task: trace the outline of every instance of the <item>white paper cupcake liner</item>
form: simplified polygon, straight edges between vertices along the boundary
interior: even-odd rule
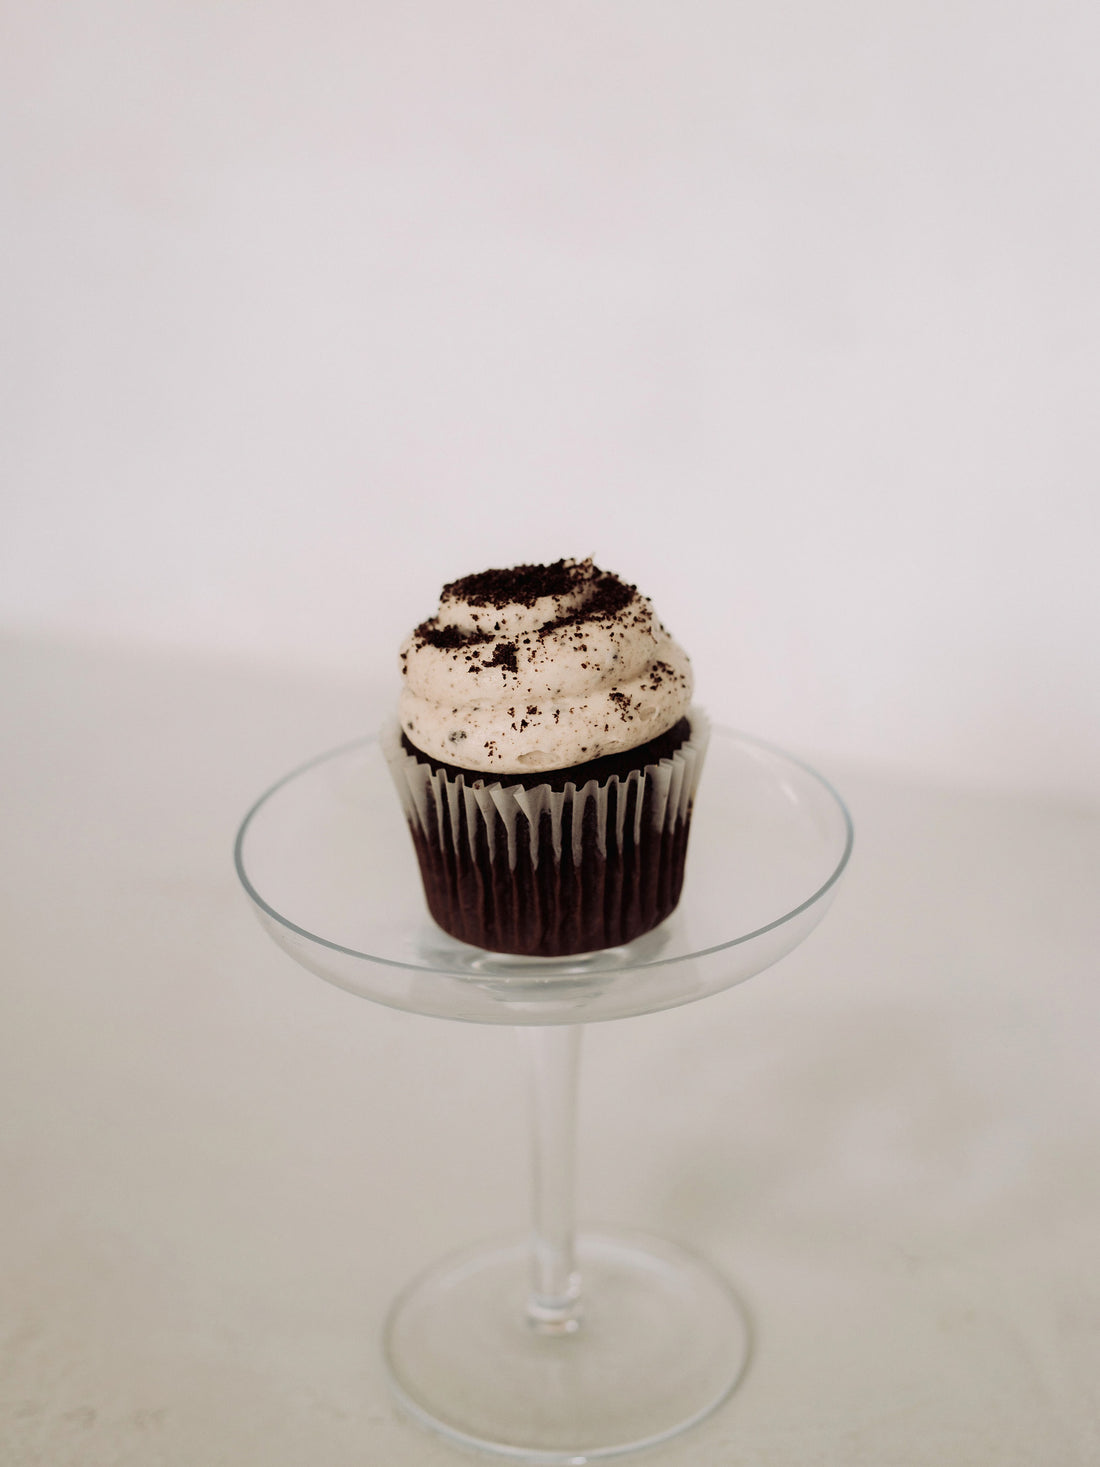
[[[396,720],[383,729],[382,746],[399,792],[418,854],[430,909],[441,927],[464,940],[499,951],[555,955],[620,944],[658,924],[678,901],[690,818],[709,737],[709,724],[700,709],[689,711],[690,737],[671,755],[627,774],[554,791],[548,782],[530,787],[474,772],[449,773],[405,752]]]

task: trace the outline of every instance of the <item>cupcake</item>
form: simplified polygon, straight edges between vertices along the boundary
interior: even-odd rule
[[[690,705],[692,679],[689,659],[656,618],[651,604],[636,588],[585,559],[470,574],[443,587],[438,613],[417,627],[400,650],[403,685],[397,719],[384,733],[383,746],[405,808],[431,915],[446,933],[484,949],[523,956],[560,957],[626,944],[664,921],[680,898],[692,808],[707,740],[706,718]]]

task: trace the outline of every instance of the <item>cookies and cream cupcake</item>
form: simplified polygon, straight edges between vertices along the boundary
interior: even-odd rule
[[[408,817],[430,911],[441,927],[462,940],[490,950],[528,956],[560,956],[625,944],[663,921],[679,901],[691,813],[707,739],[706,718],[690,706],[692,679],[689,659],[657,619],[651,604],[637,589],[585,559],[471,574],[444,587],[437,614],[417,627],[400,650],[403,684],[397,720],[383,741]]]

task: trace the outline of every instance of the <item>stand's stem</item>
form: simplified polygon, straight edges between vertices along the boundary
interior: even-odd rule
[[[576,1096],[581,1025],[524,1026],[519,1033],[527,1050],[530,1074],[533,1145],[533,1196],[532,1283],[527,1312],[530,1325],[541,1334],[575,1333],[580,1323],[580,1277],[576,1267],[574,1243],[574,1195]]]

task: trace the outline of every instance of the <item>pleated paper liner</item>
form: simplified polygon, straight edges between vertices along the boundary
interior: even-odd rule
[[[448,772],[406,752],[396,720],[383,730],[382,745],[405,809],[432,918],[449,934],[475,946],[514,955],[558,957],[622,945],[659,925],[676,907],[682,887],[691,816],[709,735],[705,714],[694,708],[689,711],[690,735],[673,754],[623,775],[554,790],[549,783],[527,787],[477,773]]]

